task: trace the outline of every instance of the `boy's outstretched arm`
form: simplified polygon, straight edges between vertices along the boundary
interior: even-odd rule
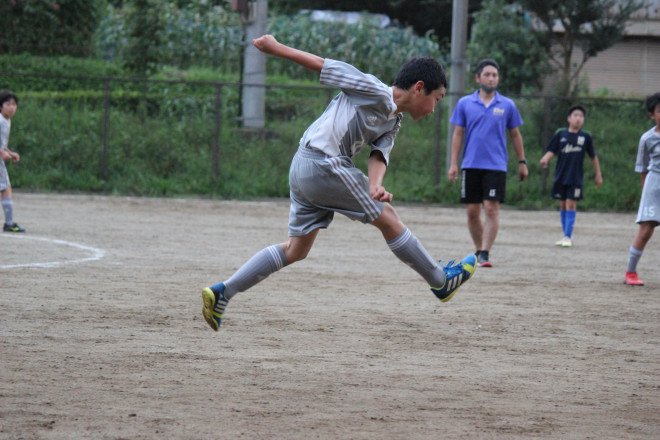
[[[286,59],[294,62],[310,70],[320,73],[324,63],[324,58],[320,57],[319,56],[290,47],[278,42],[272,35],[265,35],[261,37],[253,40],[253,44],[257,49],[266,54]]]

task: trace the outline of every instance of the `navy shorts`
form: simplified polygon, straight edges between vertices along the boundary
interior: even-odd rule
[[[577,186],[575,185],[565,185],[560,182],[555,182],[552,189],[551,196],[553,199],[562,200],[566,200],[568,199],[578,201],[583,199],[583,190],[582,185]]]
[[[462,169],[461,194],[461,203],[470,204],[482,203],[485,200],[504,202],[505,198],[506,184],[506,172],[502,171],[482,169]]]

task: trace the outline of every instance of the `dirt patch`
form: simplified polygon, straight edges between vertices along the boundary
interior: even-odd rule
[[[561,237],[558,213],[502,210],[500,235],[490,256],[496,267],[481,270],[446,304],[439,303],[416,274],[393,256],[375,228],[337,216],[330,229],[321,232],[308,259],[286,268],[230,302],[221,332],[210,331],[201,315],[200,288],[224,279],[261,248],[285,240],[289,201],[239,202],[31,194],[15,193],[15,219],[29,231],[24,237],[0,234],[0,439],[154,439],[229,438],[254,439],[660,439],[660,237],[653,237],[638,268],[646,287],[632,288],[622,285],[628,249],[637,229],[633,214],[578,213],[574,248],[563,249],[552,246]],[[472,250],[462,208],[395,205],[403,220],[437,259],[459,259]]]

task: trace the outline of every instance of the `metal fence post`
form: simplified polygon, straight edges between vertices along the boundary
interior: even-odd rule
[[[107,78],[103,80],[103,108],[102,112],[101,135],[102,149],[100,165],[101,170],[100,171],[102,181],[107,181],[107,149],[108,141],[107,143],[108,134],[110,101],[109,86],[110,80]]]
[[[541,131],[542,135],[542,140],[541,145],[542,151],[541,155],[543,155],[543,151],[545,150],[545,142],[549,140],[551,112],[551,97],[544,97],[543,114],[543,123]],[[548,173],[549,173],[547,166],[546,168],[542,168],[542,194],[546,194]]]
[[[442,129],[443,107],[440,103],[436,107],[434,126],[435,124],[434,137],[434,158],[433,181],[434,185],[438,185],[440,181],[440,171],[441,151],[442,147],[441,145]]]
[[[214,128],[214,141],[212,157],[212,174],[214,183],[218,181],[219,177],[220,142],[222,123],[222,84],[216,83],[215,87]]]

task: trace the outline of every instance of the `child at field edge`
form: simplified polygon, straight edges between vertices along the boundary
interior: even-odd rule
[[[15,94],[9,91],[4,91],[0,93],[0,191],[1,203],[5,218],[3,229],[4,232],[24,232],[26,231],[13,221],[13,210],[12,189],[7,169],[4,162],[7,161],[20,162],[20,155],[8,149],[8,143],[11,126],[11,119],[17,111],[17,107],[18,99]]]
[[[257,253],[225,281],[202,289],[203,315],[212,330],[219,330],[228,301],[236,294],[246,290],[288,265],[306,258],[321,228],[328,228],[336,211],[358,221],[376,226],[381,232],[392,252],[425,279],[434,294],[443,302],[449,300],[460,286],[473,275],[477,259],[472,253],[456,265],[436,263],[417,239],[401,221],[391,204],[393,196],[381,185],[404,111],[417,121],[430,113],[446,94],[447,80],[442,66],[433,58],[414,58],[404,64],[395,79],[392,87],[344,62],[324,58],[279,43],[271,34],[253,40],[254,46],[263,53],[289,60],[320,74],[321,83],[339,88],[340,92],[329,104],[324,112],[303,134],[289,171],[290,196],[291,200],[287,241],[267,247]],[[352,158],[366,145],[370,146],[367,175],[353,165]]]
[[[595,173],[595,184],[598,189],[603,182],[598,158],[594,149],[591,134],[582,130],[587,111],[582,105],[572,105],[568,110],[567,120],[570,126],[557,130],[547,146],[545,155],[540,159],[540,163],[543,168],[547,168],[549,160],[556,155],[558,156],[551,197],[559,201],[560,218],[563,231],[563,238],[554,244],[558,246],[571,247],[573,243],[572,234],[576,218],[577,208],[577,202],[583,199],[583,165],[585,153],[591,158]]]
[[[629,256],[627,270],[625,275],[624,284],[633,285],[644,285],[637,275],[637,266],[646,245],[652,236],[655,229],[660,223],[660,92],[647,97],[645,105],[650,118],[655,122],[655,126],[643,134],[640,139],[635,167],[635,171],[641,174],[642,193],[636,221],[640,226],[629,250]]]

